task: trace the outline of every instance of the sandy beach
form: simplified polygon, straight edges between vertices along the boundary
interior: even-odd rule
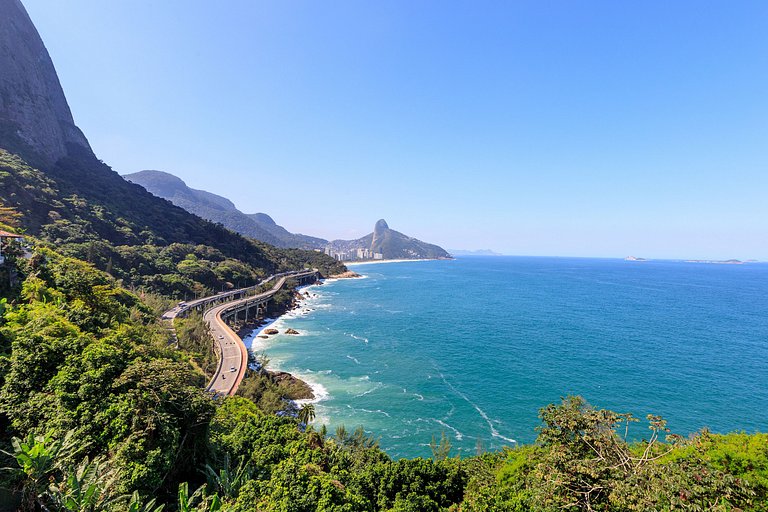
[[[403,262],[416,262],[437,261],[441,261],[437,259],[389,259],[387,260],[380,260],[360,261],[342,262],[348,267],[375,264],[400,263]]]

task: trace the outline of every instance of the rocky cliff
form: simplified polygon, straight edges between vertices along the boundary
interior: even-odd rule
[[[5,147],[24,156],[27,160],[48,166],[68,154],[72,144],[91,153],[88,141],[75,124],[51,59],[39,35],[22,4],[17,0],[0,0],[0,136],[5,142]]]

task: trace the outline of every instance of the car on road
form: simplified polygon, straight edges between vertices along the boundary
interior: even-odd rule
[[[236,370],[237,369],[233,366],[231,366],[229,371],[231,372],[235,372]]]

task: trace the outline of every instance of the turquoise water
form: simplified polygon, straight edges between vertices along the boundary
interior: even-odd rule
[[[277,321],[277,327],[299,329],[301,336],[280,335],[254,342],[254,350],[267,352],[272,366],[297,374],[319,389],[316,424],[327,423],[331,432],[341,423],[349,430],[361,425],[380,440],[381,446],[394,457],[429,456],[432,435],[449,434],[455,453],[474,454],[479,438],[486,449],[535,441],[538,409],[566,394],[581,394],[595,405],[645,417],[649,412],[666,417],[673,432],[686,434],[705,426],[715,431],[768,431],[768,264],[720,265],[657,261],[632,263],[619,260],[509,257],[491,258],[468,257],[450,261],[408,262],[354,267],[365,279],[335,281],[306,289],[313,296],[297,311]],[[647,427],[639,426],[635,435],[646,436]]]

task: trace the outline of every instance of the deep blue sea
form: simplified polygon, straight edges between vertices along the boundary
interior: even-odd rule
[[[410,262],[355,266],[365,278],[335,281],[303,289],[312,295],[298,310],[278,320],[276,327],[299,329],[301,336],[280,335],[254,341],[253,350],[267,353],[272,366],[304,378],[319,390],[316,424],[327,424],[330,432],[343,423],[349,431],[362,424],[393,457],[430,456],[429,441],[444,431],[453,443],[453,453],[474,454],[479,438],[486,449],[535,441],[538,409],[569,394],[580,394],[597,407],[632,413],[643,420],[648,413],[663,415],[674,433],[688,434],[705,426],[717,432],[768,430],[768,264],[724,265],[662,261],[632,262],[610,259],[507,257],[469,257],[448,261]],[[632,431],[637,438],[648,435],[644,423]]]

